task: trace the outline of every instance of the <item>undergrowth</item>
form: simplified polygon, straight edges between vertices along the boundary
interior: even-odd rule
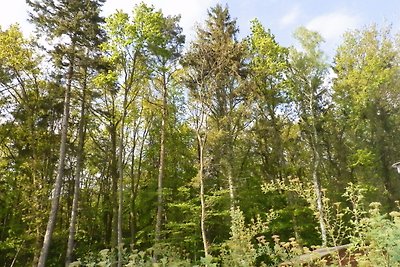
[[[381,211],[379,203],[364,204],[365,188],[350,183],[342,197],[346,199],[346,203],[330,203],[328,198],[324,197],[325,210],[324,214],[330,246],[336,246],[348,244],[346,253],[341,260],[339,254],[332,253],[329,258],[313,259],[313,266],[351,266],[350,261],[357,262],[359,266],[388,266],[393,267],[400,266],[400,211],[393,211],[387,214]],[[124,259],[123,266],[151,267],[162,266],[180,267],[193,266],[198,267],[202,266],[213,267],[222,266],[233,267],[262,266],[278,266],[284,262],[289,266],[303,266],[299,255],[317,253],[319,246],[307,247],[301,246],[299,242],[294,238],[284,241],[277,235],[268,236],[264,234],[270,232],[269,226],[271,221],[279,219],[278,214],[271,210],[264,220],[259,216],[246,223],[242,210],[238,207],[231,211],[231,237],[221,246],[219,254],[205,257],[192,263],[184,254],[166,244],[151,248],[145,251],[132,250],[130,251],[124,250]],[[310,190],[303,190],[311,187],[303,184],[298,180],[292,180],[289,184],[278,182],[262,186],[264,192],[275,190],[285,190],[293,192],[308,202],[316,214],[315,198]],[[96,254],[89,255],[71,264],[70,266],[116,266],[115,250],[104,249]],[[349,260],[344,262],[344,256]],[[154,254],[158,255],[156,260]]]

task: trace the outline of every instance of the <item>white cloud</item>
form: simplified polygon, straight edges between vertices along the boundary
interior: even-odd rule
[[[297,5],[296,7],[294,7],[280,19],[279,24],[284,27],[295,23],[298,19],[300,15],[300,9]]]
[[[345,12],[334,12],[330,13],[316,17],[309,22],[306,26],[308,29],[319,32],[323,36],[326,41],[336,41],[340,39],[344,32],[350,29],[354,29],[360,26],[361,20],[358,16],[350,15]]]

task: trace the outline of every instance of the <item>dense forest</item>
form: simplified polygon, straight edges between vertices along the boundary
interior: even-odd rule
[[[274,266],[320,247],[347,245],[362,266],[400,266],[400,214],[397,201],[400,197],[400,176],[392,166],[400,157],[400,43],[390,27],[370,26],[346,33],[331,62],[321,49],[323,40],[320,34],[301,27],[294,33],[299,45],[286,47],[279,44],[271,31],[255,19],[251,23],[251,34],[241,39],[238,35],[239,29],[227,6],[217,5],[209,8],[207,18],[197,26],[193,41],[185,43],[179,16],[167,16],[152,6],[143,3],[135,6],[130,14],[119,11],[106,18],[100,15],[105,0],[26,0],[31,9],[30,20],[36,27],[35,35],[26,38],[17,24],[0,31],[0,266]]]

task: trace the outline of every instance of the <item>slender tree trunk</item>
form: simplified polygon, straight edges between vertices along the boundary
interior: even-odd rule
[[[150,121],[147,126],[145,128],[143,132],[142,141],[140,145],[138,162],[137,167],[136,182],[132,181],[131,188],[131,233],[132,245],[134,246],[136,242],[137,217],[136,205],[136,201],[138,194],[139,187],[141,179],[142,174],[143,152],[144,154],[145,141],[147,137],[150,125]],[[132,179],[133,181],[134,180],[134,176],[132,172]],[[134,164],[133,160],[132,162],[132,166]]]
[[[310,104],[311,117],[312,121],[311,123],[312,131],[311,143],[313,154],[313,159],[312,178],[313,182],[314,190],[316,197],[318,216],[320,227],[322,243],[324,247],[327,245],[327,237],[326,226],[324,218],[325,216],[324,212],[323,195],[321,188],[321,183],[320,178],[318,173],[320,164],[320,155],[318,149],[318,145],[319,141],[318,134],[316,127],[316,120],[314,112],[313,102],[314,98],[314,94],[312,93]]]
[[[32,267],[34,267],[38,265],[39,258],[39,254],[41,247],[41,243],[43,236],[42,238],[41,227],[38,225],[37,224],[35,231],[36,229],[36,234],[35,247],[32,264]]]
[[[86,114],[86,82],[83,87],[81,105],[80,120],[78,128],[78,140],[77,159],[77,163],[75,173],[74,191],[70,222],[69,228],[69,232],[67,248],[65,264],[66,267],[72,262],[72,256],[74,247],[74,243],[76,230],[76,223],[77,219],[79,198],[80,188],[80,184],[83,161],[84,144],[85,140]]]
[[[32,267],[37,266],[39,259],[40,252],[42,245],[43,235],[42,231],[43,225],[41,218],[36,222],[35,229],[35,241],[34,245],[33,254]],[[33,196],[33,201],[35,201],[35,204],[33,205],[35,217],[36,215],[39,219],[42,216],[43,204],[47,200],[43,199],[43,194],[39,192],[36,192]],[[33,181],[34,188],[41,188],[40,182],[37,181],[40,179],[34,178]],[[45,175],[43,171],[43,176]],[[42,181],[45,179],[41,179]],[[36,176],[35,174],[34,177]]]
[[[63,114],[61,134],[60,150],[59,157],[59,163],[57,172],[57,176],[54,185],[54,189],[52,193],[51,210],[49,216],[48,222],[41,252],[39,258],[38,267],[44,267],[46,262],[50,246],[51,239],[54,229],[56,221],[57,214],[59,206],[59,198],[61,191],[62,184],[64,176],[64,172],[66,153],[67,140],[68,124],[70,109],[70,100],[72,81],[73,74],[74,68],[74,58],[72,57],[69,67],[68,72],[68,83],[65,89],[64,109]]]
[[[234,187],[233,176],[232,172],[231,159],[229,163],[228,161],[227,175],[228,181],[229,192],[230,200],[230,211],[233,212],[235,208],[235,198]]]
[[[129,221],[130,233],[131,243],[132,249],[135,242],[136,222],[136,207],[135,186],[136,185],[135,178],[135,163],[136,159],[135,154],[137,142],[136,136],[137,132],[137,130],[134,135],[134,144],[131,153],[132,154],[131,158],[130,179],[131,177],[130,186],[130,194],[129,198],[130,200]]]
[[[111,189],[110,194],[104,193],[104,201],[107,208],[106,223],[106,231],[105,238],[109,240],[109,244],[111,248],[112,256],[114,257],[117,246],[117,238],[118,224],[117,220],[118,214],[118,190],[117,149],[117,124],[116,119],[115,100],[116,99],[112,98],[111,108],[109,110],[110,115],[108,129],[111,143],[110,144],[109,159],[108,174],[111,179]],[[112,266],[115,266],[115,263],[113,262]],[[108,189],[108,183],[107,186]]]
[[[233,124],[232,119],[230,114],[228,118],[227,132],[229,135],[227,137],[226,152],[225,150],[226,156],[226,163],[226,169],[227,173],[228,185],[230,201],[230,213],[234,212],[235,208],[235,194],[234,190],[233,171],[233,165],[234,159],[233,155],[234,143],[234,134],[232,128],[233,128]],[[230,109],[233,110],[233,108]]]
[[[123,103],[123,114],[121,120],[121,124],[119,141],[118,156],[118,164],[119,182],[118,199],[119,197],[118,206],[118,230],[117,234],[118,250],[118,267],[122,266],[122,260],[123,255],[122,254],[123,250],[122,229],[122,223],[123,201],[123,194],[124,162],[124,134],[125,120],[127,115],[128,89],[125,87],[125,91]]]
[[[117,249],[118,243],[118,177],[118,168],[117,157],[118,159],[117,152],[117,126],[113,118],[111,129],[111,154],[112,152],[111,159],[111,164],[112,190],[111,194],[112,200],[112,220],[111,249],[114,257],[115,249]],[[114,262],[112,266],[116,266]]]
[[[161,234],[163,210],[164,201],[163,196],[163,187],[165,156],[165,138],[166,130],[167,108],[167,92],[166,77],[163,73],[163,93],[162,116],[161,126],[160,139],[160,151],[159,168],[158,173],[157,206],[157,213],[155,233],[155,240],[158,244],[161,239]]]
[[[118,248],[118,267],[122,267],[122,253],[123,249],[122,232],[122,219],[123,199],[123,152],[119,151],[119,164],[118,162],[119,168],[119,182],[118,199],[119,197],[118,206],[118,232],[117,236]],[[122,146],[123,140],[120,140],[120,149],[122,150],[123,148],[123,144]],[[121,128],[121,138],[123,135],[123,131]]]
[[[206,228],[205,224],[206,216],[206,206],[205,202],[204,185],[204,158],[203,154],[204,148],[204,143],[205,143],[201,137],[201,136],[198,130],[197,132],[197,136],[199,152],[199,169],[198,173],[200,182],[200,190],[201,212],[201,222],[200,220],[201,228],[201,232],[204,251],[205,257],[209,256],[208,249],[208,245],[206,233]]]
[[[312,176],[315,194],[316,194],[316,198],[318,214],[319,221],[321,234],[322,242],[322,246],[326,246],[327,244],[327,238],[326,227],[324,219],[324,215],[323,196],[321,188],[321,184],[320,179],[318,175],[318,171],[320,159],[319,158],[318,152],[314,152],[313,167]]]
[[[112,225],[113,212],[112,214],[112,202],[110,196],[113,194],[109,185],[108,185],[101,188],[105,191],[100,191],[98,197],[99,201],[97,202],[100,202],[100,198],[103,198],[102,203],[103,201],[103,220],[105,232],[104,234],[104,238],[105,244],[106,244],[111,247],[112,234],[113,230]],[[102,182],[104,185],[105,183],[109,184],[109,177]]]

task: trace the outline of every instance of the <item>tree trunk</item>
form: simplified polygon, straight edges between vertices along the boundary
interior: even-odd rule
[[[159,163],[158,178],[157,201],[157,216],[156,220],[155,239],[155,243],[159,243],[161,236],[161,231],[163,220],[162,221],[164,200],[163,199],[163,187],[165,156],[165,138],[166,130],[167,108],[167,92],[166,77],[164,72],[163,77],[163,93],[162,116],[161,126],[160,139],[160,156]]]
[[[312,93],[310,104],[311,117],[312,121],[311,124],[312,130],[311,143],[313,154],[313,160],[312,177],[315,195],[316,195],[316,201],[318,213],[318,217],[320,226],[322,245],[324,248],[327,244],[327,234],[326,229],[323,199],[323,194],[321,188],[321,183],[320,178],[318,174],[320,162],[320,155],[318,149],[318,145],[319,141],[318,134],[316,126],[316,118],[315,118],[313,102],[314,98],[314,94]]]
[[[235,136],[233,128],[233,124],[232,119],[230,114],[228,118],[227,132],[229,136],[227,136],[226,143],[227,143],[225,149],[225,161],[228,183],[229,194],[230,200],[230,209],[231,215],[233,211],[234,213],[235,207],[235,196],[233,176],[233,165],[234,159],[233,155],[234,143]],[[230,109],[233,110],[233,108]]]
[[[113,125],[111,127],[111,147],[112,145],[111,151],[112,155],[111,156],[111,166],[112,188],[112,224],[111,245],[111,249],[114,255],[116,249],[118,244],[118,179],[117,146],[117,127],[115,121],[112,121]],[[111,265],[115,267],[115,264]]]
[[[319,158],[318,152],[314,152],[313,161],[313,167],[312,176],[315,194],[316,194],[316,198],[318,214],[319,221],[321,234],[322,241],[322,245],[324,248],[327,244],[327,238],[326,227],[324,219],[324,215],[323,196],[321,188],[321,184],[320,179],[318,175],[318,171],[320,159]]]
[[[78,133],[77,163],[75,173],[74,191],[70,222],[69,228],[69,232],[67,248],[65,266],[68,267],[72,260],[72,256],[74,247],[74,241],[76,230],[76,225],[78,210],[79,196],[81,175],[83,162],[83,157],[85,137],[86,117],[86,82],[83,87],[81,105],[80,119]]]
[[[123,249],[122,234],[122,220],[123,198],[123,151],[122,153],[123,147],[123,141],[122,137],[123,135],[123,131],[121,128],[121,138],[119,148],[120,149],[119,153],[118,166],[119,164],[118,170],[119,168],[119,182],[118,199],[119,197],[118,206],[118,227],[117,231],[118,253],[118,262],[117,266],[120,267],[122,266],[122,253]],[[123,122],[121,126],[123,127]]]
[[[70,100],[72,81],[73,74],[74,68],[74,58],[72,57],[69,67],[68,72],[68,83],[65,90],[65,94],[63,116],[62,122],[61,137],[59,159],[59,163],[57,172],[57,176],[54,185],[54,190],[52,193],[51,210],[49,216],[48,222],[41,252],[39,258],[38,267],[44,267],[46,262],[50,246],[51,239],[54,229],[56,221],[57,214],[59,206],[59,197],[61,192],[62,184],[64,176],[64,172],[66,153],[67,140],[68,124],[70,109]]]
[[[41,241],[43,237],[42,235],[41,228],[39,225],[37,225],[35,231],[36,231],[36,235],[35,246],[33,258],[32,263],[32,267],[34,267],[38,265],[39,257],[39,253],[41,249]]]
[[[131,189],[131,198],[130,196],[131,204],[131,211],[130,215],[131,223],[131,232],[132,246],[135,246],[136,240],[137,217],[136,205],[136,201],[138,194],[142,173],[143,156],[144,152],[145,142],[149,131],[150,123],[150,121],[143,131],[142,140],[140,145],[138,162],[137,165],[137,172],[136,176],[137,178],[135,182],[134,179],[134,175],[132,170],[131,176],[132,174]],[[134,165],[134,161],[132,158],[132,165]]]
[[[122,266],[122,259],[123,255],[122,254],[123,250],[122,233],[122,222],[123,200],[123,194],[124,162],[124,133],[125,121],[127,114],[128,90],[126,87],[125,90],[123,104],[123,112],[121,120],[119,143],[118,154],[118,164],[119,182],[118,199],[119,197],[118,206],[118,227],[117,231],[118,253],[118,262],[117,266],[120,267]]]
[[[230,203],[230,211],[233,212],[235,208],[235,199],[234,186],[233,179],[231,161],[232,163],[231,159],[230,162],[226,163],[228,164],[227,172],[228,184],[229,189]]]
[[[207,240],[205,223],[206,217],[206,207],[205,203],[204,186],[204,179],[203,175],[204,171],[204,155],[203,157],[204,145],[205,141],[201,138],[199,131],[197,131],[197,135],[199,154],[199,171],[198,171],[200,183],[200,190],[201,212],[201,232],[204,251],[205,257],[209,256],[208,249],[208,244]]]
[[[136,202],[135,191],[136,186],[135,177],[135,166],[136,156],[135,154],[136,148],[138,141],[138,126],[137,126],[135,128],[134,126],[133,146],[131,150],[131,157],[130,178],[130,193],[129,200],[130,204],[129,215],[129,224],[131,243],[131,248],[133,248],[134,240],[135,240],[136,224],[136,205],[135,200]],[[140,111],[139,118],[141,117],[141,113]],[[137,122],[137,125],[141,123]]]

